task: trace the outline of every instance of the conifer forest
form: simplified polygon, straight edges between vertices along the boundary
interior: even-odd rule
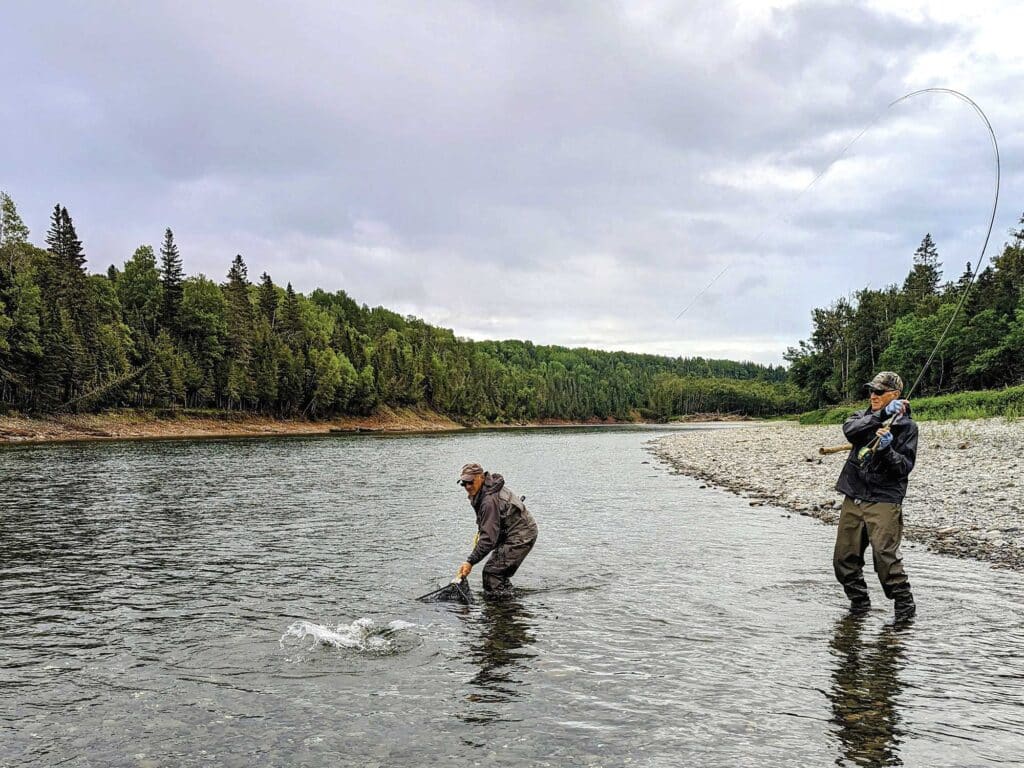
[[[682,358],[537,345],[527,341],[471,341],[418,319],[359,303],[343,291],[313,290],[307,297],[265,273],[252,279],[241,254],[234,257],[221,280],[187,273],[171,228],[165,231],[158,248],[142,244],[123,264],[90,274],[85,250],[68,209],[55,205],[43,248],[34,245],[11,197],[3,192],[0,205],[0,409],[35,414],[122,408],[213,409],[283,417],[319,419],[372,412],[381,405],[425,407],[466,423],[645,418],[658,419],[712,412],[762,416],[789,414],[857,398],[875,370],[894,369],[909,377],[921,369],[969,282],[970,264],[959,278],[944,282],[936,243],[926,234],[903,285],[864,289],[812,313],[812,335],[786,352],[788,367],[699,358]],[[1024,381],[1024,229],[983,270],[920,387],[919,394],[1002,387]]]

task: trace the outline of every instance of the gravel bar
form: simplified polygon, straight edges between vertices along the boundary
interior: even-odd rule
[[[988,561],[999,567],[1024,571],[1024,420],[985,419],[950,422],[921,422],[917,463],[911,475],[904,510],[906,539],[923,543],[932,551]],[[846,442],[839,426],[803,426],[790,422],[756,422],[742,425],[680,432],[651,442],[651,451],[677,471],[752,499],[751,506],[774,505],[833,524],[837,522],[843,496],[833,489],[847,454],[819,455],[818,448],[842,445]]]

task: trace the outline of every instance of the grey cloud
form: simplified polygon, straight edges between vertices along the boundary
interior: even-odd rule
[[[814,173],[891,98],[900,94],[911,66],[924,51],[957,44],[962,31],[931,22],[912,23],[848,5],[809,3],[774,12],[768,24],[737,32],[741,12],[716,3],[686,3],[643,19],[637,4],[338,4],[307,1],[281,6],[244,3],[55,3],[44,10],[6,9],[0,65],[19,74],[0,108],[0,185],[12,191],[39,239],[53,201],[69,204],[96,269],[128,257],[139,240],[155,241],[169,224],[183,245],[187,269],[221,277],[235,251],[244,253],[254,274],[264,270],[305,290],[344,288],[362,301],[395,305],[499,336],[527,336],[555,344],[606,333],[609,343],[693,345],[702,333],[727,344],[765,328],[794,341],[806,331],[809,308],[842,293],[868,250],[898,247],[928,231],[959,249],[959,233],[975,224],[974,196],[987,182],[973,153],[949,157],[935,141],[913,150],[898,143],[864,143],[865,152],[909,154],[904,170],[935,193],[909,196],[908,185],[878,185],[875,199],[844,206],[842,183],[831,179],[792,212],[793,190],[731,187],[707,181],[720,168],[761,162]],[[442,275],[468,263],[508,282],[523,301],[510,315],[489,325]],[[701,324],[670,319],[726,262],[735,264],[702,302]],[[950,145],[973,135],[976,128],[942,114]],[[802,264],[824,262],[813,281],[795,277]],[[375,245],[392,255],[383,262],[368,256]]]

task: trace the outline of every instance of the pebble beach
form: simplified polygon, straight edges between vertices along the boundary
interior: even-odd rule
[[[1024,420],[987,419],[983,420],[920,423],[919,453],[904,505],[905,537],[938,552],[988,561],[998,568],[1024,569]],[[843,445],[845,441],[840,425],[802,426],[792,422],[756,422],[742,425],[683,432],[652,441],[651,448],[656,455],[677,471],[749,498],[752,506],[773,506],[833,524],[838,520],[842,496],[833,489],[847,452],[821,456],[819,448]]]

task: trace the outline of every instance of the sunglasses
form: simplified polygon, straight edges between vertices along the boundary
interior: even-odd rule
[[[468,487],[472,485],[474,481],[470,480],[469,481],[463,480],[459,480],[458,484],[463,487]]]
[[[872,388],[869,390],[870,394],[877,396],[881,396],[893,390],[886,389]]]

